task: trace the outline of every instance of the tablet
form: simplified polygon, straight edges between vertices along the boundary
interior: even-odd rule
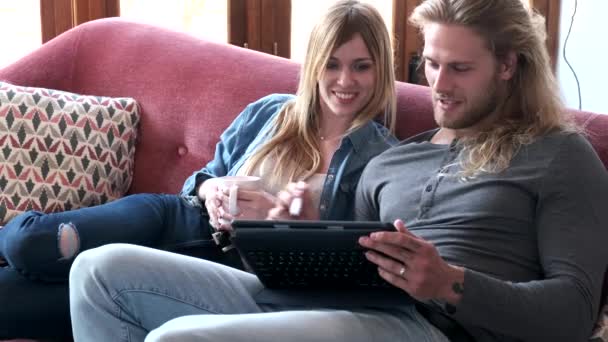
[[[366,259],[364,254],[365,250],[358,242],[359,237],[378,231],[395,231],[394,227],[391,223],[381,222],[341,221],[304,221],[236,220],[232,222],[233,232],[231,239],[246,264],[258,277],[267,288],[294,289],[383,289],[394,288],[379,276],[377,266]]]

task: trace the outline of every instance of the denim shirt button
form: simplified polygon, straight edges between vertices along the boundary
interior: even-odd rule
[[[334,176],[333,174],[329,174],[328,176],[327,174],[327,180],[329,181],[333,181],[334,177]]]
[[[320,206],[320,210],[322,211],[326,210],[326,205],[325,204],[321,204]]]

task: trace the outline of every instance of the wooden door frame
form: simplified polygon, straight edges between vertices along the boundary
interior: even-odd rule
[[[85,22],[96,19],[118,16],[120,15],[120,0],[40,0],[40,12],[42,36],[42,43],[46,42],[65,31]]]
[[[559,27],[561,11],[561,0],[529,0],[532,7],[545,17],[545,25],[547,33],[547,40],[546,42],[549,55],[550,56],[553,70],[555,73],[559,51]]]
[[[290,58],[291,38],[290,30],[291,26],[291,0],[228,0],[228,42],[231,44],[281,56],[281,57]]]
[[[253,49],[290,58],[291,36],[291,0],[228,0],[228,43],[242,47],[246,44]],[[120,0],[40,0],[40,8],[42,39],[44,43],[72,27],[91,20],[120,15]],[[395,68],[397,80],[407,81],[410,77],[408,68],[412,57],[418,55],[422,47],[422,38],[415,28],[408,24],[407,19],[421,0],[393,0],[393,32],[395,52]],[[551,58],[553,70],[555,70],[559,46],[559,27],[561,0],[528,0],[533,7],[546,18],[547,40],[547,47]]]
[[[395,67],[396,79],[400,81],[406,81],[410,79],[409,64],[412,57],[419,54],[423,44],[422,38],[417,29],[408,23],[408,19],[414,8],[419,4],[421,0],[393,0],[393,29]]]

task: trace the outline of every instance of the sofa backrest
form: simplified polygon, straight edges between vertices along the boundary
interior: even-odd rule
[[[133,97],[139,102],[142,112],[140,141],[137,146],[134,181],[129,192],[154,192],[175,193],[180,189],[184,179],[211,159],[219,136],[232,120],[248,103],[270,93],[294,93],[297,86],[299,65],[289,60],[225,44],[214,43],[158,27],[112,18],[88,22],[62,34],[13,64],[0,71],[0,80],[20,85],[43,87],[93,95]],[[401,139],[434,127],[428,88],[399,82],[397,86],[398,98],[398,120],[397,135]],[[577,112],[577,119],[591,131],[590,138],[604,163],[608,166],[608,115]]]

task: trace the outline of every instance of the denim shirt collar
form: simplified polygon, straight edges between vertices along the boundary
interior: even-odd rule
[[[375,121],[370,121],[347,135],[342,143],[343,145],[345,141],[349,141],[355,153],[360,153],[363,151],[367,151],[367,145],[374,142],[378,139],[378,128],[379,124],[374,122]],[[388,129],[385,133],[387,140],[388,138]]]

